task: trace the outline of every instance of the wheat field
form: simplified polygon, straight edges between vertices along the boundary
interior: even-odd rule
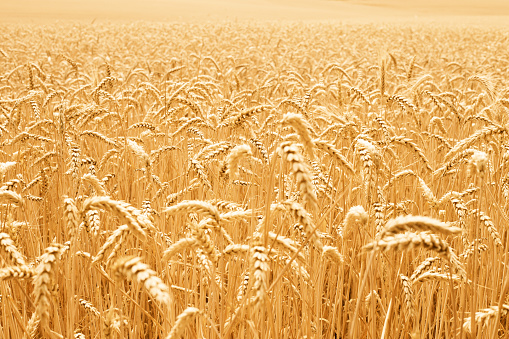
[[[507,28],[405,24],[259,23],[162,24],[154,23],[112,24],[56,24],[44,25],[2,25],[0,48],[0,200],[1,206],[0,331],[2,338],[500,338],[508,336],[509,284],[507,270],[509,175],[509,73]]]

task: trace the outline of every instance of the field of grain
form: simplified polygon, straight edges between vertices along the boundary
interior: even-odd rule
[[[279,24],[245,23],[184,23],[0,25],[0,219],[0,333],[3,338],[497,338],[508,336],[509,284],[507,273],[509,174],[509,65],[507,28],[413,24]]]

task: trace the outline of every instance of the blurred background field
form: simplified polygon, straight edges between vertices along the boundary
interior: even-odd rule
[[[401,0],[356,0],[344,1],[322,0],[217,0],[213,1],[201,0],[167,0],[129,1],[113,0],[104,1],[50,0],[46,1],[30,0],[21,0],[17,1],[0,1],[0,22],[12,22],[29,21],[36,22],[72,20],[93,21],[91,20],[124,21],[140,20],[145,21],[203,21],[231,19],[240,20],[322,20],[361,21],[406,21],[425,20],[482,22],[487,23],[505,23],[509,14],[509,1],[499,0],[478,1],[474,0],[456,0],[448,1],[432,0],[428,1],[418,0],[405,1]]]

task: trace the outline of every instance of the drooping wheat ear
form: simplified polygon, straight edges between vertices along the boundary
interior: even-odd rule
[[[454,197],[450,199],[450,200],[454,207],[455,211],[458,215],[460,228],[465,229],[466,229],[466,221],[465,219],[467,215],[468,210],[464,203],[460,198]]]
[[[198,241],[194,237],[192,238],[183,238],[174,243],[167,249],[163,252],[162,262],[166,262],[171,258],[176,254],[181,251],[188,248],[193,248],[198,246]]]
[[[385,205],[382,203],[378,202],[373,204],[374,215],[375,217],[376,234],[378,234],[383,228],[385,224]]]
[[[92,263],[96,263],[101,261],[104,257],[105,253],[111,248],[122,242],[123,239],[125,234],[129,231],[129,226],[125,225],[121,225],[114,231],[112,233],[107,239],[95,257],[93,258]]]
[[[313,139],[313,144],[314,142],[315,147],[327,153],[333,158],[337,160],[343,168],[347,170],[346,172],[352,176],[355,172],[353,168],[353,167],[346,157],[341,154],[334,146],[333,144],[327,142],[327,141],[319,139]]]
[[[302,142],[311,160],[315,159],[314,158],[314,151],[313,153],[314,145],[312,138],[311,140],[310,130],[312,129],[309,123],[305,120],[301,114],[290,113],[286,113],[283,117],[282,122],[283,125],[289,125],[293,127],[298,134],[300,139]]]
[[[254,295],[255,303],[255,307],[263,306],[263,302],[265,298],[265,294],[268,287],[268,276],[270,269],[268,251],[266,248],[260,245],[255,245],[251,247],[250,254],[250,263],[251,271],[250,276],[253,282],[252,286],[252,290]]]
[[[241,159],[245,157],[252,157],[252,152],[250,146],[246,145],[236,145],[231,151],[226,158],[225,162],[226,168],[226,172],[223,174],[228,178],[234,180],[238,173],[238,165]]]
[[[355,148],[361,159],[363,166],[362,174],[363,174],[364,188],[369,204],[370,198],[370,188],[372,184],[374,173],[379,164],[380,155],[375,146],[369,141],[359,137],[355,144]]]
[[[433,177],[436,179],[447,174],[449,172],[457,165],[462,163],[466,161],[466,159],[470,157],[476,150],[472,149],[466,149],[454,155],[450,160],[446,162],[439,168],[433,172]]]
[[[509,305],[503,304],[501,311],[498,306],[491,306],[487,308],[481,310],[475,314],[475,319],[476,323],[475,326],[481,325],[482,327],[487,326],[490,321],[497,318],[498,314],[505,315],[509,310]],[[467,333],[471,333],[471,325],[472,318],[473,317],[469,316],[464,319],[463,326],[463,330],[467,332]]]
[[[100,209],[111,212],[120,219],[121,223],[126,223],[129,227],[130,231],[134,233],[138,237],[144,241],[146,237],[146,230],[154,230],[154,227],[150,221],[143,213],[126,202],[114,200],[106,196],[98,196],[94,197],[88,198],[83,202],[82,215],[88,211],[93,209],[96,210]]]
[[[497,246],[502,247],[503,245],[502,243],[500,234],[494,224],[490,217],[483,212],[479,211],[479,218],[482,224],[486,227],[492,238]],[[476,215],[478,211],[479,210],[473,210],[469,212],[472,214],[470,215]]]
[[[344,262],[344,258],[342,254],[340,254],[337,248],[332,246],[327,246],[327,245],[323,247],[323,249],[322,256],[331,260],[337,263],[337,264],[341,264]]]
[[[371,105],[371,103],[368,97],[361,89],[357,88],[352,86],[353,87],[349,87],[349,92],[350,92],[352,97],[352,101],[357,98],[358,98],[367,105]]]
[[[169,206],[175,203],[177,200],[179,198],[186,193],[189,192],[196,190],[203,186],[203,183],[198,178],[194,178],[189,182],[189,186],[185,187],[181,190],[177,192],[170,194],[166,197],[166,205]],[[161,188],[156,193],[153,199],[157,199],[169,185],[169,183],[164,183]]]
[[[249,209],[245,210],[241,209],[238,209],[238,210],[221,213],[220,216],[221,220],[225,222],[235,222],[235,221],[248,219],[252,217],[257,217],[261,215],[260,211]]]
[[[198,308],[192,307],[188,307],[178,316],[176,321],[169,334],[167,335],[166,339],[176,339],[181,338],[187,326],[191,325],[195,320],[197,316],[203,314]]]
[[[432,207],[436,207],[438,203],[438,201],[432,191],[426,183],[422,178],[417,176],[418,181],[420,190],[422,195],[428,204]]]
[[[225,154],[232,148],[234,147],[234,145],[227,141],[223,141],[218,143],[206,146],[194,157],[197,161],[202,159],[206,162],[210,160],[215,158],[220,155]]]
[[[390,126],[387,121],[380,116],[373,113],[374,114],[369,114],[373,116],[373,120],[380,126],[383,136],[383,138],[380,142],[385,145],[389,140],[392,133],[390,133],[391,129]]]
[[[190,223],[191,227],[192,237],[197,240],[197,245],[201,248],[208,258],[214,265],[217,264],[219,253],[215,247],[209,235],[205,232],[206,228],[204,226],[202,222],[198,223],[194,221]]]
[[[36,274],[34,280],[34,291],[36,312],[40,319],[41,326],[45,329],[48,325],[50,312],[50,303],[52,284],[57,259],[59,259],[65,247],[60,244],[53,244],[45,249],[45,253],[41,256],[41,260],[35,271]]]
[[[150,162],[152,166],[153,166],[159,162],[163,154],[169,151],[175,150],[180,148],[174,146],[163,146],[159,148],[150,152]]]
[[[236,255],[236,256],[242,254],[248,253],[250,251],[250,247],[249,245],[239,244],[231,244],[227,246],[226,246],[223,251],[221,255],[223,256]]]
[[[202,183],[204,186],[210,189],[212,186],[209,180],[205,171],[205,169],[201,163],[201,162],[193,158],[193,159],[190,160],[190,163],[188,173],[192,168],[196,171],[198,178]]]
[[[249,141],[250,142],[253,144],[262,156],[264,161],[267,164],[269,162],[269,158],[268,153],[265,147],[262,142],[255,138],[250,138]]]
[[[145,166],[150,166],[150,158],[143,148],[143,147],[134,141],[128,138],[126,140],[126,144],[129,150],[137,156],[142,162]]]
[[[426,271],[418,276],[413,280],[411,282],[412,284],[421,283],[429,281],[439,281],[459,283],[463,281],[459,275],[451,274],[451,275],[443,273],[430,271]]]
[[[407,138],[403,136],[399,136],[391,138],[390,142],[392,143],[396,143],[407,147],[411,149],[414,153],[424,164],[426,168],[429,172],[433,172],[433,169],[432,169],[429,161],[420,147],[409,138]]]
[[[21,265],[23,266],[11,266],[3,268],[0,269],[0,281],[1,281],[9,279],[27,279],[31,278],[35,276],[35,270],[33,267],[25,265]]]
[[[84,299],[80,298],[76,295],[74,297],[83,308],[87,311],[98,317],[100,317],[101,316],[99,311],[94,307],[92,303]]]
[[[303,158],[297,146],[287,142],[279,144],[278,152],[290,165],[291,171],[295,177],[299,190],[305,198],[312,210],[316,210],[317,206],[317,199],[309,170],[305,163]]]
[[[298,243],[291,239],[276,233],[269,231],[268,234],[269,239],[273,241],[272,243],[274,248],[275,247],[282,248],[287,250],[290,251],[291,255],[293,255],[297,252],[297,258],[304,262],[305,258],[302,252],[298,252],[299,247]]]
[[[152,298],[171,307],[172,299],[170,295],[168,286],[157,276],[155,271],[151,270],[148,265],[141,262],[141,258],[129,256],[127,257],[119,258],[112,267],[112,269],[117,276],[124,277],[131,281],[136,281],[142,284]]]
[[[92,186],[95,191],[96,195],[102,196],[106,196],[107,195],[102,182],[94,175],[87,173],[82,176],[81,180],[82,180],[84,184],[88,184]]]
[[[507,128],[500,126],[487,126],[477,131],[472,135],[458,142],[444,157],[445,161],[449,161],[457,154],[463,150],[469,147],[479,140],[488,138],[489,136],[507,134]]]
[[[104,169],[103,168],[110,159],[116,156],[120,153],[119,152],[117,149],[113,148],[111,149],[110,149],[106,152],[104,154],[100,160],[98,164],[98,169],[100,170]]]
[[[414,297],[412,287],[412,285],[408,277],[401,274],[399,275],[402,284],[405,303],[406,313],[405,317],[407,321],[411,321],[414,319],[415,315]]]
[[[13,191],[7,190],[0,190],[0,200],[3,200],[8,202],[9,203],[17,204],[18,206],[23,207],[24,203],[24,201],[22,197],[17,193]]]
[[[382,191],[387,191],[396,181],[401,180],[405,178],[413,176],[416,177],[418,176],[411,170],[404,170],[397,173],[390,177],[386,184],[383,186]]]
[[[79,219],[79,213],[74,201],[72,198],[64,197],[64,218],[66,225],[68,234],[72,236],[77,232],[80,224]]]
[[[344,220],[342,224],[342,229],[337,233],[340,233],[344,239],[349,239],[355,231],[361,227],[365,226],[368,220],[368,215],[363,206],[358,205],[351,207],[345,216]]]
[[[201,213],[213,219],[218,226],[221,221],[221,218],[218,210],[215,206],[208,202],[199,200],[191,200],[187,201],[183,201],[173,206],[165,208],[162,212],[171,215],[176,215],[180,213],[188,214],[193,212],[197,213]]]
[[[313,222],[310,215],[303,206],[296,202],[285,202],[284,205],[292,214],[297,221],[303,228],[305,234],[320,253],[324,252],[323,251],[323,245],[318,235]]]
[[[433,233],[438,233],[448,235],[458,234],[462,232],[462,228],[455,227],[436,219],[424,216],[416,216],[409,215],[405,216],[399,216],[388,221],[379,235],[379,238],[397,233],[408,231],[429,231]]]
[[[263,111],[270,110],[274,107],[268,105],[261,105],[256,107],[248,108],[246,109],[228,119],[223,125],[226,126],[230,126],[233,128],[240,128],[247,120],[249,118],[263,112]]]
[[[372,242],[363,247],[363,251],[383,250],[381,251],[398,250],[404,250],[416,247],[421,247],[435,251],[442,257],[448,260],[462,278],[466,277],[466,273],[458,258],[449,244],[436,235],[425,232],[414,233],[406,232],[387,236],[381,239]]]
[[[488,95],[491,101],[495,100],[495,87],[491,80],[487,76],[473,75],[468,78],[466,82],[467,84],[471,82],[476,82],[482,86]]]
[[[471,257],[475,252],[475,243],[477,243],[481,241],[478,239],[475,240],[470,244],[468,248],[464,249],[463,253],[460,254],[459,257],[463,262],[466,262],[470,256]],[[485,244],[478,244],[477,249],[477,250],[479,257],[477,258],[481,259],[480,258],[481,253],[488,250],[488,246]]]
[[[410,277],[410,281],[412,282],[414,281],[416,277],[420,275],[430,267],[431,267],[432,264],[437,261],[440,260],[440,257],[430,257],[421,262],[421,263],[414,271]]]
[[[97,236],[99,232],[100,226],[100,219],[99,212],[96,210],[90,210],[88,211],[87,211],[83,220],[83,224],[85,228],[85,229],[88,233],[92,233],[95,236]]]
[[[1,251],[9,260],[12,264],[19,266],[24,266],[25,262],[22,254],[18,250],[14,244],[8,233],[0,233],[0,247]]]

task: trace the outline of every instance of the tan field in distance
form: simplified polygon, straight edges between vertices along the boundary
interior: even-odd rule
[[[268,338],[494,339],[509,338],[509,5],[505,1],[289,0],[55,1],[0,1],[0,338],[47,339],[219,339]]]
[[[31,0],[5,1],[0,2],[0,19],[4,22],[22,21],[43,22],[70,20],[90,21],[94,20],[119,21],[145,20],[152,21],[191,21],[195,22],[225,20],[322,20],[373,21],[378,22],[428,20],[452,21],[465,20],[470,22],[499,23],[506,21],[504,17],[509,15],[509,2],[504,0],[451,0],[447,1],[435,0],[308,0],[160,0],[135,1],[109,0],[104,1],[50,0],[45,1]]]

